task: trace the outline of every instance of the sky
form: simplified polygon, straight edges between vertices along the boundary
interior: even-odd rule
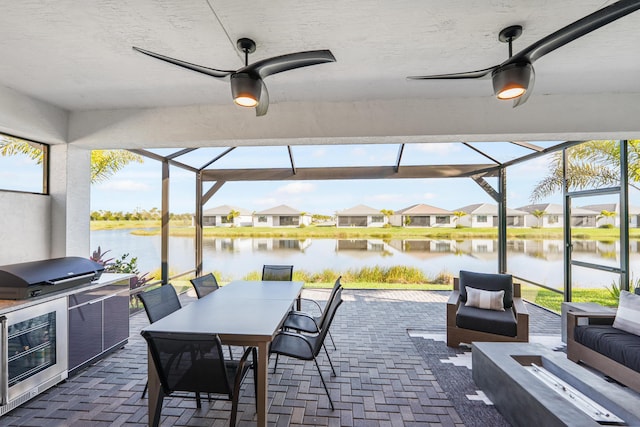
[[[470,178],[453,178],[449,179],[411,179],[266,182],[228,182],[205,204],[205,209],[223,205],[230,205],[253,211],[261,211],[284,203],[303,212],[331,215],[338,211],[362,204],[378,209],[390,209],[396,211],[418,203],[423,203],[454,211],[466,205],[477,203],[495,203],[489,195]],[[92,187],[92,210],[116,210],[131,211],[138,208],[160,207],[160,163],[146,158],[144,164],[131,164],[109,181]],[[328,166],[365,166],[396,165],[399,144],[383,145],[301,146],[292,146],[294,160],[296,168]],[[406,144],[400,165],[491,163],[487,158],[462,144],[430,144]],[[530,195],[535,186],[548,172],[551,154],[510,168],[507,172],[507,191],[508,207],[513,208],[531,204]],[[213,164],[218,168],[287,168],[291,167],[287,147],[240,147]],[[175,213],[195,212],[195,174],[175,167],[171,167],[170,210]],[[505,161],[530,153],[529,149],[507,143],[475,143],[474,146],[499,161]],[[177,159],[193,166],[200,167],[226,149],[200,149]],[[555,194],[540,202],[562,203],[561,194]],[[576,205],[616,201],[611,199],[580,201]],[[176,150],[155,150],[159,154],[165,155]],[[488,177],[487,181],[496,187],[497,179]],[[538,143],[542,147],[552,146],[556,142]],[[117,200],[112,197],[114,191],[118,193]],[[205,191],[213,184],[206,183]]]
[[[240,182],[228,182],[205,204],[205,209],[223,205],[229,205],[253,211],[259,211],[283,204],[307,213],[328,215],[361,204],[377,209],[399,210],[415,204],[422,203],[453,211],[470,204],[479,203],[495,203],[491,197],[470,178],[452,178],[448,179],[408,179],[362,180]],[[161,163],[145,157],[143,164],[131,163],[105,182],[91,185],[91,211],[104,210],[129,212],[161,207]],[[330,166],[365,166],[396,165],[399,144],[384,145],[293,146],[292,150],[296,168]],[[400,166],[434,164],[491,164],[490,160],[462,144],[406,144]],[[548,155],[507,168],[507,199],[509,208],[517,208],[531,203],[530,195],[534,187],[547,173],[552,156]],[[287,147],[275,147],[239,147],[213,164],[217,168],[291,168]],[[30,160],[19,157],[9,160],[0,156],[0,187],[28,191],[38,191],[41,179]],[[174,213],[193,213],[195,209],[195,177],[193,173],[176,167],[170,167],[170,211]],[[473,146],[499,161],[505,161],[530,153],[529,149],[507,143],[472,143]],[[176,159],[198,168],[226,150],[226,148],[202,148]],[[595,203],[615,202],[617,197],[581,199],[574,202],[574,207]],[[562,203],[561,194],[555,194],[539,202]],[[631,204],[640,205],[638,191],[631,190],[630,197]],[[175,149],[152,150],[161,155],[171,154]],[[534,143],[543,147],[554,145],[552,141]],[[495,187],[498,179],[488,177],[487,181]],[[213,184],[205,183],[205,191]]]

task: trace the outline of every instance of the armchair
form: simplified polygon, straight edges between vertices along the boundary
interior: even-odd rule
[[[507,341],[528,342],[529,330],[529,316],[521,297],[520,284],[512,282],[512,276],[504,274],[490,274],[460,271],[460,278],[454,278],[454,288],[447,303],[446,313],[447,331],[447,345],[451,347],[457,347],[461,342],[468,343],[475,341],[503,342]],[[477,293],[481,295],[480,299],[482,308],[478,308],[478,300]],[[489,299],[498,304],[489,308]],[[473,298],[469,298],[469,293],[473,294]],[[471,292],[466,288],[472,288]]]

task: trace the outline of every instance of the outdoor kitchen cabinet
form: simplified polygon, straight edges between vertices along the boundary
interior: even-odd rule
[[[103,286],[80,292],[68,296],[68,320],[69,342],[68,347],[69,375],[73,375],[78,370],[126,344],[129,336],[129,277],[108,282]]]

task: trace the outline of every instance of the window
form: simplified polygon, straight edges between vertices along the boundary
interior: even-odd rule
[[[450,222],[450,217],[448,216],[436,216],[436,224],[449,224]]]
[[[559,222],[559,216],[557,215],[549,215],[548,219],[548,223],[550,224],[554,224]]]
[[[266,223],[267,221],[267,216],[262,215],[264,216],[259,216],[258,218],[258,222],[261,223]]]
[[[280,225],[283,226],[298,226],[299,224],[299,217],[297,216],[281,216],[280,219]]]
[[[371,222],[374,223],[380,223],[384,222],[384,216],[380,215],[381,216],[372,216],[371,218]]]
[[[0,189],[5,190],[35,193],[48,194],[48,146],[43,144],[7,135],[0,134]]]
[[[486,223],[487,221],[487,215],[478,215],[477,218],[477,222],[482,223]]]
[[[226,224],[233,223],[233,219],[231,219],[227,216],[226,215],[222,215],[221,218],[221,222],[222,224]]]

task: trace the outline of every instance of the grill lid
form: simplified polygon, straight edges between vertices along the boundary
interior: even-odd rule
[[[73,282],[88,283],[98,279],[104,270],[104,266],[87,258],[77,257],[65,257],[29,262],[0,266],[0,288],[26,288],[34,286],[51,286],[56,287],[65,283]]]

